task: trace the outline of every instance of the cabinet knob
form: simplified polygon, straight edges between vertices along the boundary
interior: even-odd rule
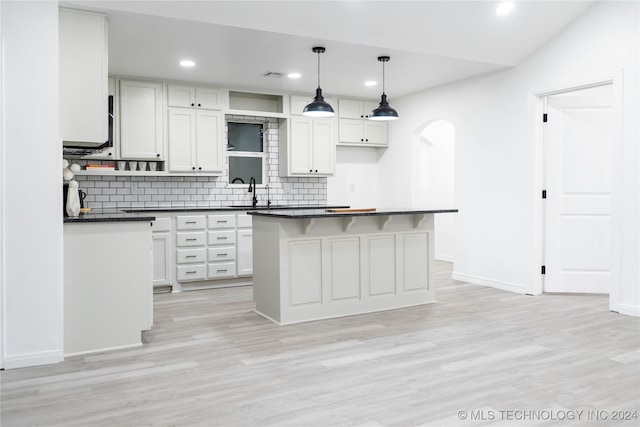
[[[311,170],[310,168],[309,172],[313,172],[312,168]]]
[[[361,138],[361,142],[364,142],[364,139]]]
[[[201,107],[201,104],[199,102],[198,107]]]
[[[202,167],[198,167],[198,170],[202,170]]]
[[[315,172],[317,173],[318,171],[316,168]]]
[[[195,167],[192,167],[192,170],[195,170]]]
[[[194,106],[196,105],[193,103],[191,103],[192,108]]]
[[[157,156],[155,157],[158,157],[159,159],[160,155],[159,153],[155,155]]]
[[[368,139],[365,139],[365,142],[368,142]]]
[[[362,118],[364,118],[364,115],[359,116]]]
[[[111,156],[112,154],[113,153],[109,152],[108,155]]]

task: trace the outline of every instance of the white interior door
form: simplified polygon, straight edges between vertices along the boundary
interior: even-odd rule
[[[608,294],[610,289],[611,247],[612,171],[613,118],[611,85],[598,87],[565,93],[547,97],[548,122],[545,143],[546,170],[545,174],[547,198],[545,204],[545,265],[544,292],[603,293]]]

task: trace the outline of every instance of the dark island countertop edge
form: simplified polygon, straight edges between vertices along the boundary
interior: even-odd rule
[[[264,210],[248,212],[249,215],[270,217],[290,219],[330,218],[350,216],[373,216],[396,215],[430,214],[441,213],[457,213],[459,209],[414,209],[380,210],[368,212],[327,212],[323,209],[300,209],[286,212],[277,210],[267,211]]]

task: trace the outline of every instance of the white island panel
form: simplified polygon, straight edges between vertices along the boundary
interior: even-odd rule
[[[285,324],[393,309],[435,302],[433,244],[433,214],[422,212],[418,214],[408,213],[396,214],[387,212],[370,215],[310,215],[299,217],[274,211],[253,214],[254,244],[254,297],[257,312],[280,324]]]

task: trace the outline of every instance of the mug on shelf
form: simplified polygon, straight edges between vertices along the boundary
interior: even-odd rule
[[[150,163],[149,161],[149,170],[152,171],[156,171],[157,169],[157,162],[155,162],[151,161]]]
[[[140,161],[139,164],[139,170],[142,171],[146,171],[147,166],[147,162],[145,161]]]
[[[132,172],[133,171],[137,170],[138,161],[129,161],[129,168]]]
[[[117,162],[118,170],[125,170],[126,166],[126,161],[119,161]]]

